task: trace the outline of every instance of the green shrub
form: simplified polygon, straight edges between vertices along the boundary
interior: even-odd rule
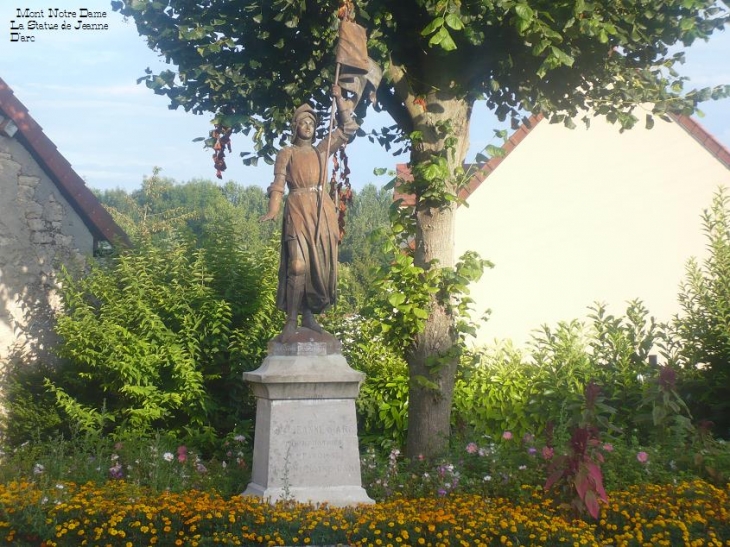
[[[709,255],[701,265],[695,258],[689,261],[686,268],[686,277],[681,286],[679,300],[682,311],[674,320],[674,330],[678,343],[672,344],[671,356],[683,370],[685,388],[683,394],[695,418],[712,421],[716,432],[725,438],[730,438],[730,197],[725,189],[720,189],[714,197],[711,207],[703,212],[703,221]]]
[[[196,240],[170,236],[160,242],[143,244],[103,263],[93,264],[82,274],[65,272],[61,292],[65,312],[58,318],[57,331],[62,340],[58,350],[64,362],[47,376],[45,386],[54,396],[68,431],[77,429],[89,433],[110,433],[119,439],[148,435],[159,429],[204,445],[212,445],[220,435],[252,428],[254,402],[242,379],[242,372],[259,367],[268,342],[279,326],[275,300],[278,252],[272,245],[256,257],[247,251],[225,226],[211,226],[211,231]],[[22,417],[16,404],[9,420]],[[19,402],[27,397],[20,389],[17,394]]]
[[[642,400],[647,379],[658,373],[658,368],[650,364],[649,354],[661,332],[640,301],[632,301],[628,305],[625,316],[617,317],[607,313],[605,306],[598,304],[592,307],[588,324],[579,321],[561,322],[554,328],[544,326],[536,332],[525,350],[517,349],[509,343],[477,349],[470,360],[463,361],[455,392],[455,422],[460,428],[469,427],[479,434],[498,435],[507,429],[521,435],[528,433],[539,434],[549,423],[558,428],[569,419],[572,408],[581,404],[585,388],[591,380],[600,385],[607,403],[618,410],[611,418],[612,425],[628,433],[638,427],[634,412]],[[645,427],[643,435],[649,434]]]
[[[408,373],[406,361],[394,351],[384,340],[373,320],[357,315],[340,316],[331,312],[323,323],[343,343],[343,353],[350,366],[366,375],[365,381],[361,388],[356,404],[359,426],[359,435],[362,444],[388,448],[402,446],[407,431],[408,413]]]

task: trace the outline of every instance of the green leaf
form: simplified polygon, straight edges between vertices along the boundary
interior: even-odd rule
[[[523,20],[527,21],[531,21],[534,17],[534,11],[528,5],[523,3],[520,3],[515,6],[515,11],[518,17]]]
[[[457,49],[456,43],[453,40],[450,34],[447,32],[440,44],[442,48],[446,51],[452,51]]]
[[[447,26],[454,30],[463,30],[464,26],[460,18],[455,14],[451,13],[446,16],[445,21]]]
[[[449,51],[456,49],[456,46],[451,36],[446,28],[442,26],[432,37],[429,41],[430,46],[440,45],[444,50]]]
[[[430,34],[443,27],[445,21],[443,17],[437,17],[426,26],[421,32],[421,36],[426,36]]]
[[[532,23],[530,20],[522,19],[518,19],[517,24],[517,28],[520,34],[524,34],[527,31],[532,27]]]
[[[485,149],[487,153],[488,154],[492,157],[504,157],[506,154],[505,150],[501,147],[489,144]]]
[[[568,66],[572,66],[574,62],[574,58],[555,46],[552,46],[551,49],[552,55],[559,60],[561,64]]]
[[[401,293],[393,293],[395,294],[391,294],[388,298],[388,301],[392,306],[397,308],[399,306],[405,302],[406,298],[405,294]]]
[[[420,319],[426,319],[429,317],[429,313],[427,311],[420,308],[414,307],[412,310],[413,315]]]

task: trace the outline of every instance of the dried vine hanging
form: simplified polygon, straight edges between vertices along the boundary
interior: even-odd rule
[[[216,170],[216,176],[218,179],[222,179],[222,172],[226,170],[227,166],[225,161],[226,149],[230,154],[231,150],[230,137],[232,132],[232,128],[226,127],[220,124],[216,124],[214,128],[210,133],[211,138],[214,140],[213,146],[214,152],[213,154],[214,166]]]

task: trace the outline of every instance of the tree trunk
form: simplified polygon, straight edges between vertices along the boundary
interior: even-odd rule
[[[424,191],[442,183],[449,194],[458,194],[458,183],[454,174],[456,168],[462,166],[468,147],[468,131],[472,103],[466,100],[445,96],[442,90],[425,97],[425,108],[421,115],[414,117],[414,129],[423,135],[423,142],[414,144],[411,157],[411,169],[416,176],[417,192],[416,210],[415,263],[424,268],[439,267],[454,267],[455,217],[456,202],[443,199],[423,198]],[[459,340],[448,304],[434,295],[431,300],[429,314],[424,331],[417,336],[406,357],[409,367],[409,423],[405,453],[412,458],[418,457],[433,458],[443,454],[448,449],[453,393],[458,362],[458,352],[452,351]],[[443,157],[447,159],[450,176],[447,180],[430,181],[427,186],[419,186],[416,165],[431,161],[435,157]],[[443,123],[451,124],[448,136],[443,133]],[[453,138],[448,150],[446,136]]]

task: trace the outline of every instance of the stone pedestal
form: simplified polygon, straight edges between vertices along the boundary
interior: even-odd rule
[[[259,369],[244,374],[244,379],[251,384],[257,403],[252,479],[244,494],[262,498],[272,503],[278,500],[292,500],[300,502],[327,503],[334,506],[344,506],[373,502],[362,488],[355,407],[355,400],[365,375],[350,368],[340,350],[340,343],[329,334],[317,334],[302,328],[298,330],[296,341],[284,344],[276,338],[269,343],[269,354]]]

